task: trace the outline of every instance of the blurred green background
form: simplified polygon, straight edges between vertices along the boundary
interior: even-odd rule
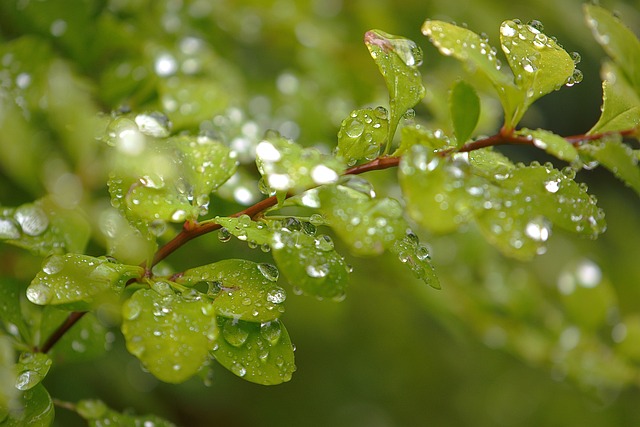
[[[290,383],[272,387],[249,384],[217,366],[207,387],[199,378],[178,386],[162,384],[141,370],[139,362],[126,352],[117,328],[106,335],[112,349],[94,358],[61,356],[44,383],[53,397],[66,401],[99,397],[115,409],[157,413],[185,426],[584,426],[640,426],[640,273],[638,244],[640,200],[604,170],[579,173],[606,212],[610,229],[597,241],[578,240],[561,233],[553,234],[547,253],[528,264],[507,260],[486,244],[472,227],[455,235],[438,237],[419,232],[422,241],[428,242],[444,289],[436,292],[411,276],[391,257],[349,260],[355,266],[347,299],[339,304],[290,294],[284,319],[295,345],[298,370]],[[253,1],[195,0],[3,0],[0,7],[0,206],[15,206],[49,194],[60,203],[83,208],[94,229],[89,254],[105,254],[104,222],[108,206],[104,149],[96,140],[104,115],[112,111],[164,111],[172,121],[174,130],[215,135],[239,151],[250,149],[270,127],[301,143],[332,149],[340,122],[353,108],[386,104],[384,84],[361,39],[365,31],[375,28],[414,39],[426,51],[422,71],[428,90],[427,99],[416,108],[416,120],[446,131],[446,88],[465,71],[450,58],[442,58],[419,31],[426,17],[464,23],[497,45],[499,24],[505,19],[537,20],[569,50],[581,53],[584,82],[540,99],[521,124],[549,129],[564,135],[584,133],[597,121],[601,99],[599,68],[604,55],[584,24],[580,1],[437,0],[432,2],[379,0],[257,0]],[[223,244],[212,234],[191,242],[167,260],[166,267],[177,271],[232,256],[268,261],[271,257],[236,240]],[[250,156],[241,156],[243,173],[211,202],[212,214],[229,214],[260,199]],[[0,246],[0,274],[29,283],[42,261],[10,246]],[[635,32],[640,33],[639,2],[601,2],[618,13]],[[400,195],[393,171],[368,173],[379,194]],[[493,133],[500,127],[493,100],[480,88],[486,113],[479,133]],[[56,426],[84,425],[76,415],[58,408]],[[505,150],[519,160],[548,160],[535,151]]]

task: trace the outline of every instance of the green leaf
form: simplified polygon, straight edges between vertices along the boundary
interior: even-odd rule
[[[0,425],[8,416],[12,412],[17,413],[21,409],[19,400],[20,394],[19,390],[15,386],[16,382],[15,355],[13,340],[6,335],[0,335]]]
[[[448,148],[455,148],[448,136],[446,136],[442,130],[433,131],[424,127],[424,126],[418,124],[416,125],[403,127],[401,131],[401,139],[399,147],[393,154],[395,156],[399,156],[407,152],[413,145],[423,145],[433,150],[440,150]]]
[[[609,11],[599,6],[592,4],[586,4],[583,6],[587,24],[591,29],[595,38],[607,53],[620,68],[623,72],[626,78],[631,84],[636,94],[640,96],[640,42],[633,32],[628,28],[614,15]]]
[[[271,246],[273,257],[288,282],[305,293],[314,296],[339,300],[344,299],[348,278],[349,268],[342,257],[335,251],[332,239],[327,235],[313,236],[300,231],[292,231],[284,228],[274,234],[274,242]]]
[[[247,322],[218,317],[218,322],[221,333],[212,352],[216,361],[236,375],[248,381],[264,385],[274,385],[289,381],[295,369],[293,347],[287,331],[282,323],[278,320],[262,323]]]
[[[314,148],[304,148],[290,140],[270,132],[267,137],[256,146],[256,163],[268,187],[273,191],[286,193],[289,189],[298,192],[319,185],[336,182],[345,169],[344,163],[332,156],[326,155]]]
[[[79,415],[88,422],[89,427],[101,427],[110,425],[121,427],[144,427],[148,426],[159,427],[174,427],[176,425],[155,415],[136,415],[119,413],[107,407],[105,403],[100,400],[89,399],[79,401],[76,405],[76,410]]]
[[[286,298],[286,291],[276,284],[279,274],[278,270],[273,265],[264,263],[260,264],[250,261],[238,259],[228,259],[221,261],[187,270],[181,276],[176,278],[177,283],[189,286],[193,286],[203,282],[207,283],[209,287],[209,292],[214,298],[213,305],[217,315],[248,321],[261,322],[266,322],[274,320],[280,317],[284,311],[283,303]]]
[[[525,25],[515,21],[508,20],[502,23],[500,30],[500,37],[502,49],[514,74],[516,85],[525,96],[522,101],[512,113],[506,117],[506,125],[509,129],[518,123],[529,106],[537,99],[559,88],[566,83],[574,75],[575,65],[570,55],[551,38],[532,25]]]
[[[361,160],[372,160],[378,157],[382,147],[387,141],[389,126],[388,111],[382,107],[374,109],[365,109],[355,110],[350,113],[349,117],[343,120],[338,133],[338,144],[336,150],[336,155],[347,163],[348,166],[352,166]]]
[[[421,75],[417,67],[422,64],[423,54],[419,46],[411,40],[378,30],[370,30],[365,34],[364,41],[372,57],[376,63],[385,81],[389,94],[390,115],[386,153],[388,151],[401,117],[411,108],[415,106],[425,95],[426,91],[423,85]]]
[[[329,224],[340,238],[347,243],[353,253],[362,256],[377,255],[392,246],[397,239],[402,237],[406,229],[406,223],[403,217],[403,208],[397,200],[390,198],[375,199],[358,187],[353,188],[349,186],[351,181],[345,181],[343,185],[326,186],[319,189],[319,196],[321,204],[320,210]]]
[[[480,115],[480,100],[474,88],[463,80],[458,80],[452,87],[449,96],[449,106],[454,132],[457,142],[458,147],[462,145],[469,139],[478,122]]]
[[[508,157],[494,150],[493,147],[487,147],[482,149],[472,151],[468,153],[468,158],[469,162],[472,166],[472,172],[477,175],[491,180],[500,178],[507,175],[515,166]]]
[[[399,170],[399,180],[407,206],[407,212],[412,219],[428,230],[435,233],[446,233],[454,231],[463,223],[471,218],[476,204],[469,192],[478,187],[469,182],[467,178],[469,165],[466,161],[467,155],[457,155],[455,159],[441,156],[424,146],[416,145],[401,159]]]
[[[22,427],[26,426],[43,427],[52,425],[54,418],[54,406],[51,398],[47,391],[41,383],[26,391],[21,395],[20,402],[20,410],[10,412],[8,417],[0,422],[0,426],[7,427]]]
[[[23,391],[30,390],[41,382],[46,376],[51,366],[52,362],[51,358],[47,355],[42,353],[36,353],[26,352],[21,354],[17,364],[15,365],[16,373],[16,378],[15,387],[19,390]]]
[[[562,172],[548,166],[534,165],[527,167],[519,167],[511,170],[509,174],[494,181],[492,186],[484,187],[481,204],[474,214],[479,227],[487,239],[506,255],[519,259],[526,260],[545,251],[545,243],[551,235],[552,226],[557,226],[567,231],[594,238],[605,230],[604,213],[597,207],[595,198],[588,194],[584,185],[577,184],[574,180],[575,172],[567,168]]]
[[[423,34],[428,37],[430,42],[436,46],[443,55],[451,56],[467,64],[469,69],[476,70],[484,75],[492,84],[497,92],[505,112],[505,117],[511,117],[518,106],[522,101],[524,94],[513,82],[510,76],[501,71],[500,61],[496,59],[497,50],[488,43],[488,39],[479,35],[468,29],[446,22],[434,20],[426,20],[422,27]]]
[[[397,240],[391,250],[397,256],[401,263],[409,267],[416,277],[422,280],[428,285],[436,289],[441,289],[439,280],[430,261],[429,251],[427,247],[420,244],[419,239],[409,228],[404,238]]]
[[[581,145],[580,152],[585,153],[590,157],[603,165],[612,172],[627,185],[636,191],[640,195],[640,168],[638,165],[638,158],[630,147],[618,140],[608,139],[603,140]]]
[[[83,255],[71,254],[53,255],[44,262],[42,269],[33,280],[27,289],[27,297],[32,303],[40,305],[55,305],[69,310],[80,311],[86,311],[121,293],[128,280],[141,277],[144,271],[141,267],[114,263],[104,256],[99,258]]]
[[[21,298],[24,294],[25,287],[23,283],[8,277],[2,277],[0,280],[0,317],[4,330],[13,337],[19,340],[21,339],[25,342],[29,342],[30,338],[30,334],[29,329],[25,321],[21,308]]]
[[[51,351],[55,356],[56,360],[61,360],[67,363],[91,361],[102,355],[111,348],[112,342],[112,334],[106,326],[98,319],[94,313],[86,313],[70,330],[69,329]],[[120,306],[116,304],[108,306],[104,305],[100,307],[100,318],[108,323],[115,324],[120,321]],[[59,326],[63,320],[57,320],[54,326]]]
[[[560,159],[569,162],[575,161],[578,157],[578,150],[569,142],[564,138],[552,132],[542,129],[532,130],[524,128],[517,131],[516,134],[519,135],[524,136],[532,140],[535,146]]]
[[[183,382],[195,374],[206,361],[209,352],[217,335],[217,329],[215,321],[215,311],[210,301],[197,296],[175,294],[170,291],[162,295],[151,289],[144,289],[136,292],[124,304],[122,308],[123,323],[122,328],[128,351],[138,358],[153,375],[164,382],[173,383]]]
[[[84,216],[77,210],[61,208],[49,198],[43,198],[31,203],[25,204],[15,208],[0,208],[0,240],[28,250],[36,255],[45,256],[55,253],[70,252],[83,252],[90,235],[90,227]]]
[[[613,64],[609,63],[605,63],[602,69],[603,83],[602,81],[603,96],[602,113],[597,123],[589,130],[588,134],[611,132],[632,129],[640,126],[640,98],[629,84],[618,68]]]
[[[124,117],[117,118],[109,124],[107,131],[107,143],[115,147],[114,169],[109,180],[109,188],[113,206],[117,207],[141,230],[156,222],[183,222],[189,219],[194,219],[207,212],[209,201],[209,194],[220,186],[234,174],[237,164],[235,153],[221,143],[205,137],[178,136],[170,138],[165,138],[169,133],[167,119],[156,113],[138,114],[134,120]]]

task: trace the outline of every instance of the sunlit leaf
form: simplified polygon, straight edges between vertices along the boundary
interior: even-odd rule
[[[516,86],[526,95],[522,103],[518,105],[512,116],[506,117],[508,127],[516,125],[528,107],[537,99],[559,88],[566,83],[574,73],[575,65],[570,55],[556,43],[554,39],[546,35],[538,28],[532,25],[527,25],[514,21],[504,21],[500,28],[500,38],[502,49],[514,74]]]
[[[79,401],[76,405],[76,410],[79,415],[87,421],[90,427],[116,426],[123,427],[174,427],[176,425],[155,415],[133,415],[129,413],[120,413],[108,408],[106,404],[100,400],[88,399]]]
[[[405,153],[414,145],[423,145],[433,150],[440,150],[446,148],[455,148],[450,138],[444,134],[443,130],[436,130],[434,131],[421,125],[403,127],[401,131],[401,139],[399,147],[393,154],[395,157]]]
[[[254,221],[247,215],[243,215],[239,217],[217,217],[213,220],[224,227],[219,233],[219,237],[221,241],[226,242],[232,235],[243,241],[252,242],[258,245],[266,245],[270,244],[272,240],[273,232],[264,222]]]
[[[263,323],[258,323],[239,321],[218,317],[218,322],[221,333],[212,352],[216,361],[236,375],[248,381],[265,385],[273,385],[289,381],[295,369],[293,347],[287,331],[284,326],[279,320]]]
[[[141,267],[115,263],[104,257],[97,258],[85,255],[71,254],[54,255],[45,260],[41,270],[33,280],[27,289],[27,297],[32,303],[40,305],[55,305],[69,310],[82,311],[120,294],[128,280],[142,275],[144,271]]]
[[[378,30],[370,30],[365,34],[364,41],[372,57],[376,63],[385,81],[389,95],[390,115],[388,136],[387,140],[390,145],[402,115],[417,104],[424,96],[426,92],[422,82],[422,77],[417,68],[423,62],[423,53],[419,46],[411,40]]]
[[[496,151],[491,147],[481,149],[472,151],[468,153],[468,158],[470,163],[473,167],[472,172],[477,175],[482,176],[490,180],[499,179],[503,176],[506,176],[515,166],[508,157]]]
[[[638,162],[638,158],[630,147],[618,140],[608,138],[602,140],[580,146],[580,151],[587,154],[591,158],[595,160],[610,170],[627,185],[636,191],[640,195],[640,168]]]
[[[627,81],[618,68],[613,64],[609,63],[605,63],[602,70],[603,82],[602,81],[603,96],[602,113],[597,123],[589,130],[589,134],[626,130],[635,128],[640,126],[640,98]]]
[[[637,94],[640,95],[640,42],[634,33],[611,12],[595,4],[583,4],[584,11],[587,23],[591,29],[595,38],[607,53],[622,70],[625,76],[631,84]]]
[[[535,146],[560,159],[569,162],[575,161],[578,157],[578,151],[572,144],[562,137],[549,131],[542,129],[531,130],[524,128],[517,131],[516,134],[530,138]]]
[[[25,204],[15,208],[0,207],[0,240],[26,249],[37,255],[44,256],[54,253],[73,252],[82,252],[87,244],[90,234],[90,229],[87,221],[83,215],[77,210],[61,208],[49,198],[43,198],[31,203]]]
[[[272,190],[284,195],[288,190],[301,191],[319,185],[336,182],[339,177],[345,169],[345,164],[335,157],[323,154],[315,148],[304,148],[292,141],[275,134],[270,134],[256,146],[256,163],[265,180],[267,186]]]
[[[341,158],[351,167],[360,160],[372,160],[379,156],[382,147],[387,140],[389,126],[388,111],[382,107],[374,109],[362,109],[352,111],[348,117],[342,122],[338,135],[338,144],[336,150],[336,155]]]
[[[402,237],[406,229],[406,223],[403,217],[403,208],[397,200],[390,198],[376,199],[356,188],[351,188],[348,180],[344,185],[324,186],[319,191],[319,196],[321,203],[321,211],[328,223],[340,238],[347,243],[354,254],[363,255],[377,255],[392,246],[397,239]]]
[[[217,335],[217,329],[215,321],[215,311],[209,299],[176,294],[170,291],[162,295],[151,288],[136,291],[124,304],[122,308],[123,323],[122,328],[128,351],[138,358],[149,371],[160,380],[171,383],[180,383],[194,375],[206,361],[209,352]]]
[[[335,251],[332,239],[327,235],[312,236],[299,231],[290,231],[285,228],[275,233],[272,248],[272,254],[279,268],[289,283],[307,294],[319,297],[340,300],[344,297],[348,279],[349,268],[343,258]]]
[[[449,96],[449,108],[455,136],[457,141],[457,146],[460,146],[466,142],[471,135],[477,124],[480,116],[480,100],[474,88],[463,80],[459,80],[452,86]]]
[[[259,264],[251,261],[238,259],[225,260],[187,270],[180,276],[176,278],[176,283],[192,286],[205,282],[209,288],[209,294],[214,297],[213,306],[217,315],[254,322],[265,322],[274,320],[280,317],[284,311],[283,303],[286,298],[286,291],[276,284],[279,274],[277,268],[271,264]]]

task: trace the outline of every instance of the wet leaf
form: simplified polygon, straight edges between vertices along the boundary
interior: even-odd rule
[[[501,71],[500,64],[496,57],[497,50],[489,44],[488,39],[482,37],[471,30],[446,22],[434,20],[426,20],[422,27],[422,31],[444,56],[451,56],[465,63],[470,70],[482,73],[492,84],[496,90],[501,101],[506,117],[511,117],[521,102],[524,94],[513,82],[510,76]]]
[[[336,155],[347,163],[348,166],[352,166],[361,160],[372,160],[379,156],[382,147],[387,141],[389,125],[388,112],[382,106],[375,109],[362,109],[352,111],[348,117],[342,122],[338,135],[338,144],[336,150]]]
[[[475,186],[467,179],[469,164],[464,160],[467,156],[454,159],[440,156],[428,148],[423,146],[416,145],[402,158],[399,169],[399,180],[407,206],[407,213],[421,226],[434,233],[446,233],[454,231],[471,217],[475,208],[475,203],[469,193]]]
[[[493,147],[488,147],[481,149],[472,151],[468,153],[468,158],[470,163],[473,167],[472,172],[477,175],[482,176],[490,180],[499,179],[502,177],[507,175],[515,166],[508,157],[494,150]]]
[[[439,280],[430,261],[430,257],[428,248],[420,243],[418,238],[409,228],[404,238],[397,240],[391,250],[398,258],[400,262],[409,267],[416,277],[422,280],[428,285],[436,289],[441,289]]]
[[[210,301],[205,298],[175,294],[170,290],[163,295],[152,289],[144,289],[136,292],[124,304],[122,308],[123,319],[122,328],[128,351],[139,359],[148,370],[157,378],[167,383],[180,383],[194,375],[206,361],[218,332],[215,321],[215,311]]]
[[[414,145],[423,145],[433,150],[439,150],[447,148],[455,148],[450,138],[444,134],[443,130],[432,130],[420,125],[416,125],[412,126],[406,126],[401,129],[401,139],[399,147],[393,154],[395,157],[405,153]]]
[[[265,322],[274,320],[280,317],[284,311],[283,303],[286,298],[286,291],[276,284],[279,274],[277,268],[270,264],[259,264],[251,261],[238,259],[225,260],[187,270],[180,277],[176,278],[176,282],[188,286],[194,286],[203,282],[209,286],[209,294],[214,297],[213,306],[217,315],[254,322]]]
[[[0,317],[5,332],[14,338],[28,342],[30,341],[30,334],[29,329],[25,321],[21,308],[21,298],[24,294],[24,284],[8,277],[0,278]]]
[[[0,425],[11,412],[17,413],[20,409],[20,392],[15,386],[17,376],[15,366],[16,359],[13,341],[9,336],[4,335],[0,335]]]
[[[0,239],[8,243],[25,249],[37,255],[46,256],[53,253],[74,252],[83,252],[90,235],[90,228],[88,222],[79,210],[61,208],[49,198],[43,198],[31,203],[25,204],[15,208],[0,207]]]
[[[417,68],[423,62],[423,53],[419,46],[411,40],[378,30],[370,30],[365,34],[364,41],[372,57],[376,63],[385,81],[389,95],[390,114],[388,136],[387,140],[390,145],[402,115],[417,104],[424,96],[426,91],[423,85],[421,75]]]
[[[458,147],[464,144],[470,137],[478,122],[480,115],[480,100],[474,88],[463,80],[459,80],[452,86],[449,96],[449,108]]]
[[[270,189],[283,195],[289,190],[299,192],[315,186],[336,182],[345,169],[344,163],[333,156],[326,155],[314,148],[304,148],[292,141],[272,133],[267,135],[267,137],[256,146],[256,163],[260,172],[263,176],[266,184]]]
[[[194,219],[207,212],[209,201],[209,194],[223,184],[234,174],[237,164],[234,153],[220,142],[204,137],[177,136],[170,138],[165,138],[169,133],[167,118],[157,113],[138,114],[133,120],[126,117],[120,117],[111,122],[107,131],[107,143],[115,147],[116,157],[114,168],[109,180],[109,189],[113,206],[119,208],[124,214],[138,228],[146,232],[156,222],[183,222],[189,219]]]
[[[595,38],[607,53],[620,68],[623,71],[624,75],[634,89],[636,94],[640,95],[640,42],[634,33],[614,15],[609,11],[601,7],[594,4],[583,4],[587,24],[591,29]]]
[[[77,402],[76,406],[76,410],[79,415],[87,421],[90,427],[101,427],[110,425],[122,427],[174,427],[176,425],[155,415],[133,415],[128,413],[124,414],[113,410],[100,400],[87,399]]]
[[[595,160],[610,170],[627,185],[636,191],[640,195],[640,168],[638,164],[638,158],[634,154],[633,150],[627,145],[618,140],[606,138],[602,140],[580,146],[580,151],[587,154],[590,158]]]
[[[77,311],[85,311],[119,295],[122,291],[127,281],[133,278],[141,277],[144,271],[141,267],[114,263],[105,257],[94,257],[76,254],[67,254],[63,255],[53,255],[45,260],[41,270],[33,280],[27,289],[27,297],[32,303],[40,305],[54,305],[65,309]]]
[[[52,362],[51,358],[47,355],[42,353],[36,353],[26,352],[21,354],[17,364],[15,365],[16,377],[15,387],[19,390],[23,391],[30,390],[41,382],[46,376],[51,366]]]
[[[578,151],[572,144],[562,137],[549,131],[542,129],[531,130],[523,128],[517,131],[516,134],[530,138],[535,146],[560,159],[569,162],[575,161],[578,157]]]
[[[321,211],[327,222],[341,239],[347,243],[354,254],[365,256],[381,254],[385,250],[392,246],[397,239],[404,235],[406,223],[403,217],[403,208],[397,200],[389,198],[371,198],[371,195],[349,186],[350,181],[346,181],[344,185],[324,186],[318,192],[321,204]]]
[[[550,37],[534,26],[508,20],[502,23],[500,30],[500,38],[502,49],[514,74],[516,85],[525,96],[511,115],[507,115],[506,120],[507,127],[512,127],[519,122],[527,108],[537,99],[559,88],[567,82],[574,72],[575,65],[571,56]]]
[[[54,418],[54,406],[49,394],[42,384],[39,384],[34,387],[24,392],[20,398],[20,410],[16,410],[9,413],[9,417],[0,422],[0,426],[7,427],[40,426],[44,427],[52,425]]]
[[[618,68],[614,64],[608,63],[604,63],[602,72],[603,80],[602,84],[603,96],[602,113],[597,123],[589,130],[588,134],[618,131],[632,129],[640,126],[640,99],[638,95],[629,84]]]
[[[308,295],[339,300],[344,298],[348,279],[349,268],[343,258],[334,249],[333,240],[327,235],[312,236],[299,231],[291,231],[283,229],[274,235],[274,242],[272,246],[272,253],[275,261],[289,283]]]
[[[248,381],[264,385],[274,385],[289,381],[295,369],[293,347],[287,331],[284,326],[279,320],[263,323],[258,323],[239,321],[218,316],[218,322],[221,333],[217,341],[212,354],[219,363],[234,374]]]
[[[115,304],[107,306],[104,305],[99,308],[100,321],[94,313],[87,313],[68,331],[64,335],[51,351],[55,356],[56,360],[61,360],[67,363],[91,361],[102,355],[110,349],[115,338],[113,333],[106,327],[104,323],[110,326],[120,321],[120,305]],[[63,320],[57,318],[52,325],[59,326]],[[51,332],[45,334],[43,330],[42,336],[48,337]]]

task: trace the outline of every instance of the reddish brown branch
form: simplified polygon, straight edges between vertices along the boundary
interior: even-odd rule
[[[158,263],[189,241],[200,236],[222,228],[220,224],[209,222],[201,224],[189,221],[185,223],[181,232],[158,250],[153,259],[152,266]],[[525,136],[515,135],[513,130],[508,131],[503,128],[498,134],[470,142],[459,148],[456,152],[468,152],[492,146],[511,144],[534,145],[533,139]],[[399,157],[384,156],[363,164],[351,167],[345,171],[343,175],[355,175],[371,171],[380,170],[398,166],[401,158]],[[38,351],[46,354],[72,326],[79,321],[86,312],[75,312],[70,314],[63,324],[58,327]],[[638,131],[637,127],[627,130],[594,134],[584,134],[565,137],[566,140],[576,146],[588,141],[598,140],[609,135],[618,134],[622,136],[634,136]],[[271,196],[249,207],[229,216],[236,217],[244,215],[254,218],[269,208],[275,206],[278,202],[276,196]],[[439,153],[444,156],[457,150],[446,150]],[[286,197],[290,197],[289,193]]]

